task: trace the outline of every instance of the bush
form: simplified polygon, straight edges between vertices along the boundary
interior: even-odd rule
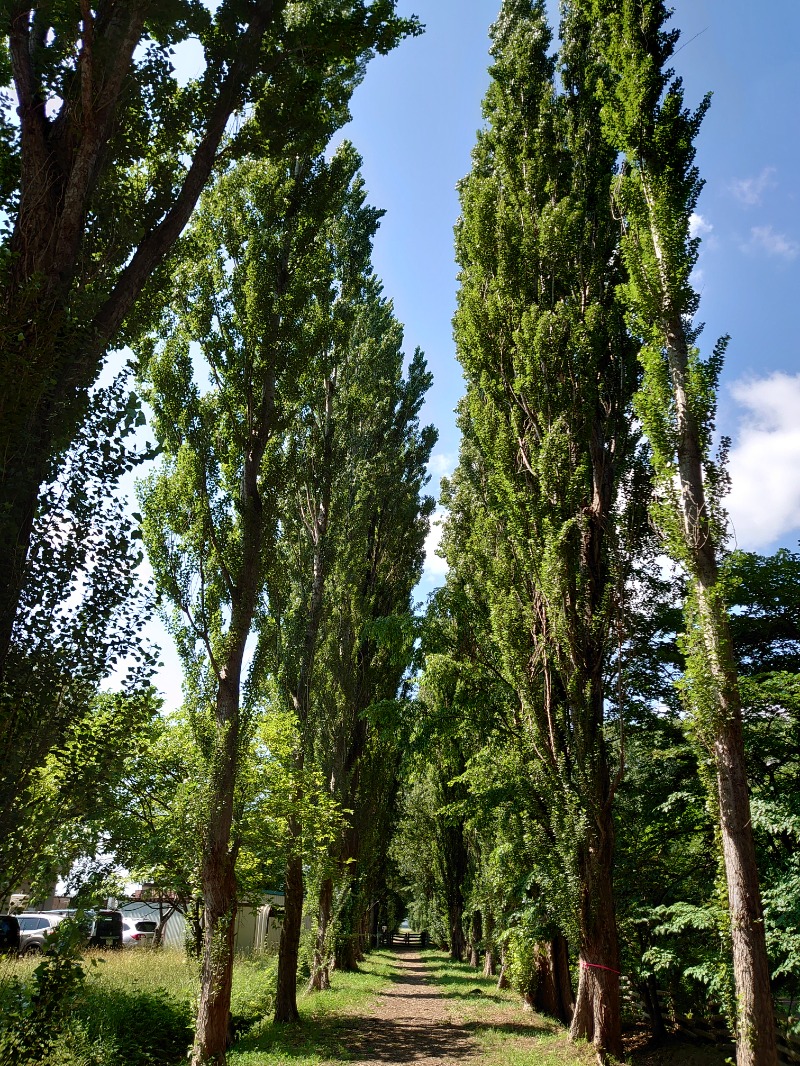
[[[3,1027],[0,1031],[0,1061],[6,1066],[22,1066],[26,1064],[43,1062],[64,1026],[68,1014],[75,1006],[84,987],[85,976],[80,953],[84,932],[79,922],[64,920],[48,939],[40,961],[28,982],[13,977],[4,990],[3,1001]]]

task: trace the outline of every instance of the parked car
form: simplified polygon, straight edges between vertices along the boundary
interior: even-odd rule
[[[23,913],[18,916],[20,930],[20,953],[29,954],[41,951],[45,944],[46,939],[59,924],[67,918],[75,916],[76,911],[72,909]],[[115,910],[100,910],[86,915],[88,921],[85,932],[89,945],[95,947],[118,948],[123,945],[122,914]]]
[[[68,917],[70,912],[65,910],[58,911],[34,912],[25,912],[17,916],[20,932],[19,950],[21,954],[30,954],[39,952],[43,949],[46,939],[63,920]]]
[[[90,914],[92,920],[89,935],[89,944],[94,947],[103,947],[115,949],[123,947],[123,918],[120,911],[102,909]]]
[[[20,949],[20,927],[17,917],[12,915],[0,915],[0,953],[7,954],[18,954]]]
[[[157,927],[157,921],[125,915],[122,922],[122,941],[123,947],[145,946],[152,945]]]

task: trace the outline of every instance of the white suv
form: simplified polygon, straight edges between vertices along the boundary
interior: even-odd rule
[[[157,921],[128,916],[124,916],[122,924],[122,946],[126,948],[131,947],[152,945],[157,927]]]

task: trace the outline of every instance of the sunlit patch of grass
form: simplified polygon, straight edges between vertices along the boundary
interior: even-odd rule
[[[389,986],[396,969],[392,951],[381,950],[370,954],[357,973],[333,972],[332,988],[323,992],[299,995],[298,1006],[301,1018],[298,1024],[276,1026],[267,1018],[240,1040],[229,1054],[230,1066],[319,1066],[332,1060],[347,1061],[353,1057],[343,1040],[344,1030],[352,1024],[355,1015],[369,1015],[369,1002],[384,988]]]
[[[453,962],[446,952],[431,950],[423,953],[428,979],[442,991],[452,1022],[471,1031],[482,1051],[480,1066],[563,1066],[569,1064],[597,1065],[596,1051],[589,1044],[570,1044],[566,1029],[555,1020],[522,1009],[520,997],[513,992],[496,989],[496,978],[487,978],[467,964]],[[704,1048],[682,1043],[659,1048],[639,1050],[626,1059],[633,1066],[724,1066],[728,1055],[723,1049],[710,1047]]]

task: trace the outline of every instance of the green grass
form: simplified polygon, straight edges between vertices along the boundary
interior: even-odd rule
[[[198,963],[175,951],[132,951],[88,957],[87,980],[47,1058],[37,1057],[35,1066],[180,1066],[190,1045],[198,985]],[[231,1013],[238,1039],[229,1056],[229,1066],[328,1066],[332,1063],[364,1060],[365,1045],[353,1040],[362,1019],[369,1022],[375,996],[390,984],[396,971],[394,952],[385,949],[371,954],[356,974],[333,972],[333,989],[312,995],[298,994],[301,1022],[278,1027],[271,1023],[275,984],[275,958],[241,957],[236,959]],[[451,1022],[467,1031],[476,1044],[475,1066],[594,1066],[596,1058],[590,1047],[570,1045],[563,1027],[548,1018],[521,1010],[518,995],[496,989],[496,978],[484,978],[466,964],[452,963],[444,952],[429,950],[422,953],[430,982],[441,994]],[[637,1066],[722,1066],[726,1058],[721,1051],[676,1044],[661,1049],[638,1052],[631,1060]],[[16,981],[26,984],[40,959],[0,960],[0,1025]]]
[[[480,972],[463,963],[453,963],[445,952],[430,950],[423,953],[430,980],[442,991],[452,1021],[470,1030],[482,1051],[480,1066],[562,1066],[566,1064],[597,1064],[596,1054],[589,1046],[570,1044],[566,1029],[553,1019],[521,1009],[519,996],[512,992],[497,990],[495,978],[483,978]],[[636,1050],[627,1060],[634,1066],[724,1066],[729,1053],[719,1048],[698,1046],[677,1041],[660,1048]]]
[[[198,987],[198,964],[177,951],[130,951],[85,957],[87,980],[46,1060],[37,1060],[37,1066],[175,1066],[184,1061],[192,1039],[192,1027]],[[286,1062],[298,1066],[310,1066],[348,1055],[341,1041],[342,1026],[369,1010],[369,1001],[392,980],[392,952],[373,952],[358,974],[335,973],[332,990],[311,995],[297,993],[301,1019],[297,1025],[275,1026],[271,1023],[275,986],[275,959],[267,957],[238,957],[235,963],[231,1013],[238,1040],[228,1059],[232,1066],[277,1066]],[[40,958],[0,960],[0,1012],[14,994],[13,981],[27,985]]]
[[[301,1018],[299,1023],[276,1027],[267,1018],[239,1040],[229,1055],[230,1066],[320,1066],[333,1060],[346,1061],[352,1057],[342,1039],[344,1030],[360,1015],[369,1015],[369,1004],[382,989],[390,985],[395,970],[392,951],[380,950],[370,954],[357,973],[334,972],[332,976],[333,988],[324,992],[298,996],[298,1005]]]

